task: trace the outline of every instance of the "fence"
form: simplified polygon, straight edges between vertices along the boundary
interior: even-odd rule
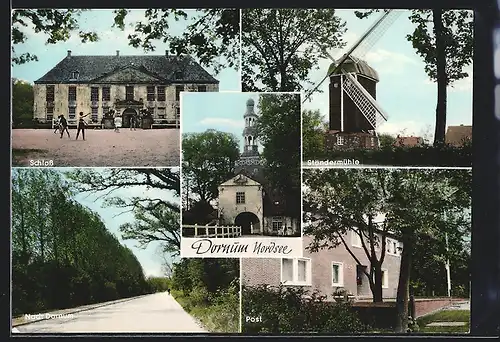
[[[226,238],[241,237],[241,227],[237,226],[222,226],[214,225],[216,226],[200,225],[182,225],[182,236],[185,237],[208,238]]]

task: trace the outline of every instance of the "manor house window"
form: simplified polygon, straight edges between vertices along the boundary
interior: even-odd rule
[[[91,101],[94,102],[98,102],[99,100],[99,88],[97,87],[91,87]]]
[[[93,107],[91,108],[92,112],[91,119],[94,123],[98,122],[98,107]]]
[[[197,90],[199,91],[197,92],[206,92],[207,90],[207,89],[206,85],[199,85]]]
[[[110,87],[102,87],[102,101],[110,101],[111,96],[110,95]]]
[[[158,86],[157,89],[158,96],[157,99],[159,101],[165,101],[166,99],[165,91],[165,87],[163,86]]]
[[[180,93],[184,91],[184,86],[176,86],[175,91],[175,100],[178,101],[180,100]]]
[[[69,107],[68,110],[69,118],[70,120],[74,120],[76,116],[76,108],[74,107]]]
[[[134,100],[134,87],[132,86],[126,86],[126,90],[125,99],[128,100]]]
[[[54,102],[55,100],[55,86],[53,85],[47,85],[46,88],[46,102]]]
[[[68,89],[68,101],[76,101],[77,99],[77,91],[76,86],[70,86]]]
[[[245,204],[245,192],[236,192],[236,204]]]
[[[155,87],[153,86],[148,86],[147,89],[147,101],[155,101]]]

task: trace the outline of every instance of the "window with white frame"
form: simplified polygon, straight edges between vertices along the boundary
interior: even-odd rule
[[[338,287],[342,287],[343,285],[343,263],[334,261],[333,263],[332,261],[332,286]]]
[[[342,136],[337,136],[337,145],[343,145],[344,143],[344,137]]]
[[[281,282],[286,285],[310,285],[311,281],[311,260],[307,258],[283,258],[281,265]]]
[[[386,288],[390,287],[388,285],[388,270],[384,269],[382,269],[382,288]]]
[[[400,254],[398,246],[398,241],[388,238],[386,238],[386,251],[388,255],[399,256]]]
[[[283,227],[283,221],[282,217],[273,217],[272,222],[272,228],[273,232],[280,232]]]
[[[236,204],[245,204],[245,192],[236,192]]]
[[[351,229],[351,243],[353,247],[357,247],[361,248],[362,246],[361,238],[359,234],[357,229],[353,229],[352,231]]]

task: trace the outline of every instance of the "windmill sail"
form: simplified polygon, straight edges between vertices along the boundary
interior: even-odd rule
[[[345,92],[351,99],[374,129],[375,130],[379,124],[388,119],[388,117],[384,110],[378,105],[376,101],[357,80],[353,75],[349,73],[343,72],[345,76],[344,82],[342,82],[342,87]]]
[[[386,10],[383,14],[347,52],[337,61],[326,51],[322,52],[334,62],[335,67],[329,69],[327,74],[312,90],[308,92],[303,102],[307,101],[311,96],[321,85],[328,78],[333,74],[337,73],[340,71],[343,64],[351,55],[355,55],[361,57],[365,55],[377,41],[394,22],[398,18],[402,11]]]

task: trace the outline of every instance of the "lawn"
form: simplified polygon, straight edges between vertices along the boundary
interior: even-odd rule
[[[470,310],[443,310],[436,313],[422,317],[417,320],[419,327],[419,332],[424,333],[469,333],[470,325]],[[468,324],[461,326],[432,326],[430,327],[426,325],[436,322],[465,322]]]

